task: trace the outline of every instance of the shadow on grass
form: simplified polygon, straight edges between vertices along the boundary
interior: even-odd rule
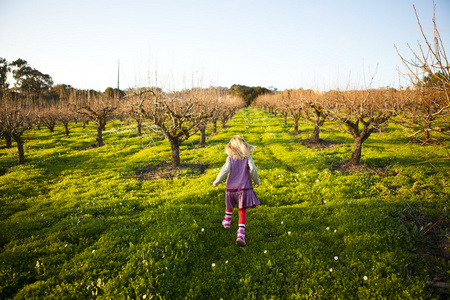
[[[209,166],[208,164],[182,163],[178,166],[173,166],[172,164],[165,161],[163,161],[156,165],[150,165],[142,169],[143,170],[136,171],[133,177],[141,181],[153,180],[162,179],[168,179],[170,180],[176,177],[192,177],[202,175]]]

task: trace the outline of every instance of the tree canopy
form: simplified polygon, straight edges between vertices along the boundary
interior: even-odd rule
[[[110,87],[107,87],[104,92],[105,95],[111,98],[119,98],[119,99],[124,97],[125,96],[125,92],[119,89]]]
[[[12,71],[13,77],[16,81],[16,85],[21,88],[24,93],[35,94],[39,95],[43,90],[47,90],[51,88],[53,84],[53,80],[48,74],[44,74],[36,69],[32,68],[25,60],[19,58],[8,65],[12,67]]]
[[[247,106],[251,105],[254,100],[260,95],[266,94],[272,92],[268,89],[263,87],[257,86],[259,87],[250,87],[242,85],[237,85],[235,84],[231,86],[230,90],[230,94],[233,95],[240,97],[243,99]]]
[[[7,75],[10,71],[10,67],[8,63],[5,58],[0,57],[0,90],[6,89],[9,87],[9,83],[7,81]]]

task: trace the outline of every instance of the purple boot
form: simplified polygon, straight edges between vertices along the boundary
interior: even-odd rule
[[[227,229],[229,229],[231,225],[231,221],[232,217],[227,215],[224,218],[224,220],[222,222],[223,227]]]
[[[239,230],[238,228],[237,234],[237,238],[236,243],[240,246],[245,246],[246,244],[245,239],[245,235],[246,233],[244,229],[240,228]]]

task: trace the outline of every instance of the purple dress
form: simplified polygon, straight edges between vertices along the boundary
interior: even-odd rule
[[[261,203],[252,188],[252,178],[256,185],[259,185],[259,180],[256,167],[251,157],[245,158],[242,160],[235,160],[230,155],[214,183],[216,185],[228,174],[226,185],[226,209],[233,209],[236,205],[240,208],[254,208]]]

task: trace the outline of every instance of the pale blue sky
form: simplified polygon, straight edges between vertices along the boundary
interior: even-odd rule
[[[120,59],[120,87],[147,86],[156,84],[171,89],[196,85],[229,87],[233,84],[268,87],[273,86],[280,90],[299,87],[326,90],[348,84],[366,86],[371,75],[375,74],[373,86],[400,86],[397,68],[404,69],[393,44],[408,58],[412,57],[408,43],[417,50],[417,40],[422,41],[413,8],[414,3],[427,35],[432,38],[433,0],[388,0],[368,1],[356,0],[276,1],[254,0],[172,0],[150,1],[136,0],[124,1],[110,0],[106,1],[84,0],[70,1],[58,0],[0,0],[0,56],[10,61],[20,58],[27,60],[31,66],[51,76],[56,84],[63,83],[79,88],[102,90],[109,86],[117,87],[117,64]],[[450,0],[435,0],[437,24],[446,48],[450,54]]]

